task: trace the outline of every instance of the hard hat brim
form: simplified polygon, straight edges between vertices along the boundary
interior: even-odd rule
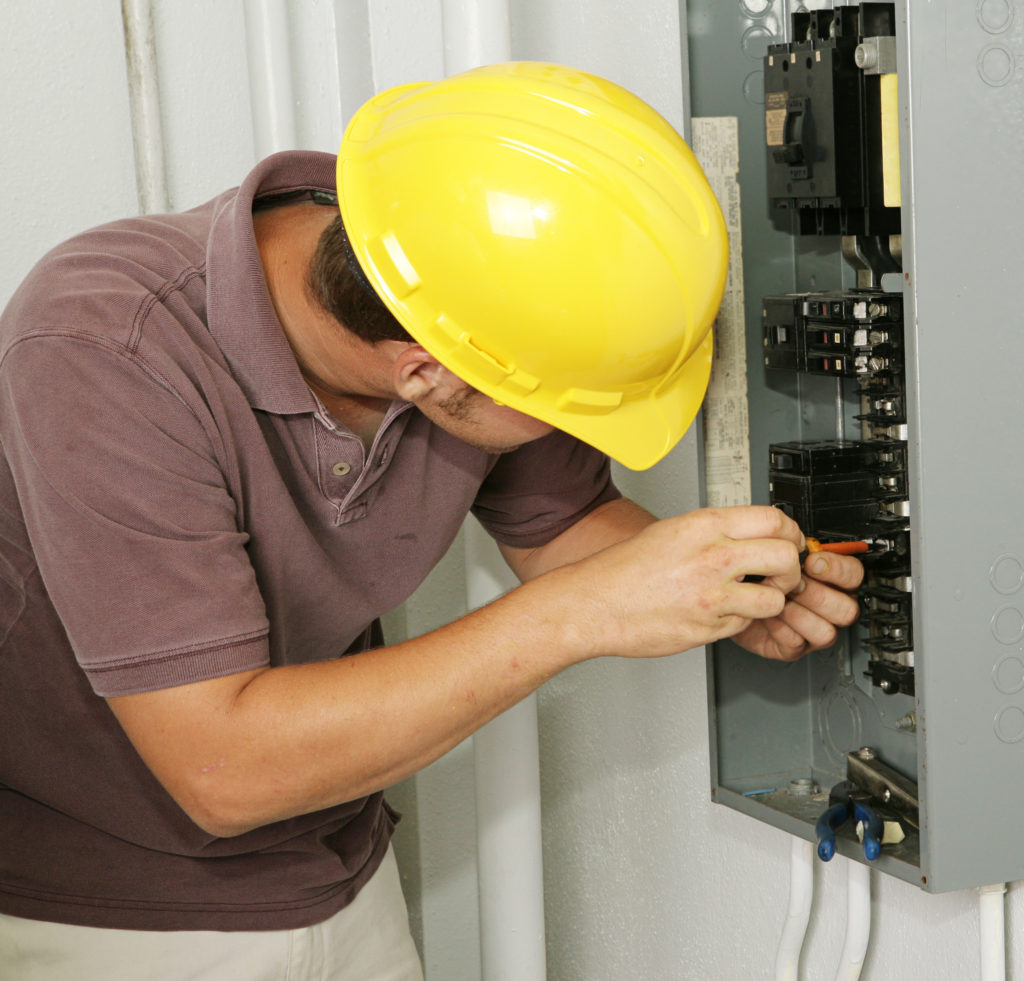
[[[706,393],[712,367],[713,335],[710,329],[700,346],[681,366],[669,385],[636,401],[626,401],[613,410],[616,418],[614,427],[607,424],[607,416],[597,415],[591,417],[576,415],[545,420],[598,449],[630,470],[646,470],[658,463],[678,444],[699,413]],[[531,414],[525,404],[521,411]]]

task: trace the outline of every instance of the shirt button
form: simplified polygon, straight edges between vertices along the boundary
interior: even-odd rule
[[[332,473],[337,476],[346,476],[351,470],[351,465],[347,462],[341,461],[335,463],[332,468]]]

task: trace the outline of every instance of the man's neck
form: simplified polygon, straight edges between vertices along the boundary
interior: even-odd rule
[[[392,400],[385,360],[373,347],[350,333],[313,299],[307,285],[307,273],[321,233],[336,215],[334,208],[303,202],[260,211],[253,215],[254,230],[270,298],[304,379],[334,418],[353,431],[368,449]]]
[[[361,396],[339,396],[326,392],[312,380],[307,378],[307,384],[320,400],[330,415],[360,438],[368,454],[390,405],[390,401]]]

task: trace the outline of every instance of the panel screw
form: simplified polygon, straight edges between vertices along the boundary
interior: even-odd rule
[[[896,721],[896,728],[899,730],[912,731],[916,731],[916,716],[915,712],[911,711]]]

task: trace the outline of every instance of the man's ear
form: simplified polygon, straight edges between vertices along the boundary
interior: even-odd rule
[[[414,343],[406,345],[396,356],[392,364],[392,383],[397,394],[402,400],[413,402],[427,395],[441,384],[446,370],[435,358],[420,345]]]

